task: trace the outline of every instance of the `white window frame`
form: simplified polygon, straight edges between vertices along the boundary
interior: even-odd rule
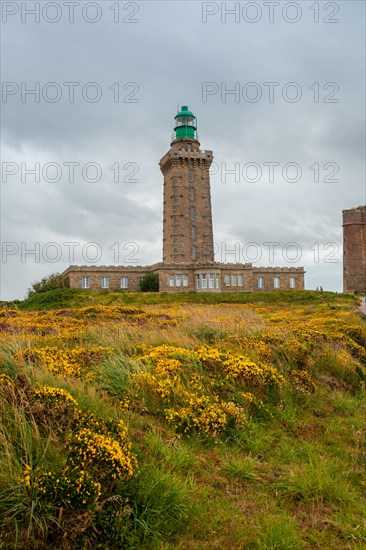
[[[241,288],[244,284],[244,278],[243,274],[238,274],[237,278],[238,280],[238,286],[241,286]]]
[[[193,187],[189,187],[189,198],[191,201],[195,200],[195,189]]]
[[[209,277],[208,286],[209,289],[214,289],[215,287],[215,274],[213,273],[209,273]]]
[[[191,207],[190,210],[190,216],[193,221],[194,219],[195,221],[196,217],[195,207]]]
[[[274,278],[274,288],[279,289],[280,287],[280,277],[276,276]]]
[[[258,278],[258,288],[264,288],[264,277],[260,276]]]
[[[174,287],[175,285],[175,278],[173,274],[172,274],[170,275],[169,275],[168,279],[168,283],[169,287]]]
[[[181,274],[177,274],[175,278],[175,283],[177,287],[181,287],[182,285],[182,278]]]
[[[128,277],[126,276],[121,276],[120,279],[120,288],[123,289],[127,289],[128,287],[128,282],[129,284]]]
[[[108,289],[109,287],[110,282],[109,281],[109,277],[107,276],[102,276],[100,282],[101,288],[104,289]]]
[[[188,143],[187,146],[188,151],[192,151],[192,144],[190,143]]]
[[[200,275],[198,274],[196,274],[196,289],[200,289]]]
[[[183,287],[188,287],[189,285],[189,278],[188,274],[183,274]]]
[[[191,228],[191,237],[192,239],[196,239],[196,228],[197,227],[193,226]]]
[[[202,273],[201,275],[201,279],[202,283],[201,282],[201,287],[203,290],[207,289],[207,275],[206,273]]]
[[[196,246],[192,246],[191,252],[192,258],[192,260],[196,260],[197,256],[197,253]]]
[[[220,287],[219,285],[220,281],[220,277],[218,273],[216,273],[216,289],[219,289]]]
[[[231,277],[231,285],[233,286],[237,286],[237,276],[236,274],[232,274]]]
[[[85,289],[89,289],[90,287],[90,277],[88,276],[83,276],[81,279],[81,288]]]
[[[228,287],[230,286],[230,275],[225,275],[225,286]]]
[[[296,288],[296,278],[294,277],[290,277],[289,280],[289,284],[290,288]]]
[[[188,179],[189,181],[193,181],[194,174],[193,173],[193,169],[189,168],[188,171]]]

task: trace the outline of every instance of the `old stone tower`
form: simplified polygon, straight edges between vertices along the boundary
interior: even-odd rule
[[[343,288],[344,292],[352,292],[357,291],[362,292],[366,292],[366,205],[343,211]]]
[[[175,117],[175,124],[173,138],[170,149],[163,157],[160,162],[160,167],[164,176],[163,233],[163,262],[170,263],[213,262],[214,257],[210,184],[209,169],[213,159],[212,151],[201,150],[196,131],[197,129],[196,118],[187,106],[183,106]]]

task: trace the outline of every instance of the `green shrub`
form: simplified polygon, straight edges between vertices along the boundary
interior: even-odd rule
[[[159,292],[159,277],[157,273],[148,273],[144,275],[140,281],[139,285],[142,292]]]
[[[28,290],[28,297],[34,294],[62,288],[69,288],[69,282],[68,278],[59,273],[55,273],[50,275],[43,278],[39,281],[34,282]]]
[[[79,295],[80,291],[78,289],[64,288],[60,288],[55,290],[50,290],[38,293],[33,293],[26,299],[19,304],[19,308],[28,310],[37,309],[54,309],[61,308],[73,305],[74,300],[79,299]],[[84,305],[81,300],[78,305],[82,306]]]

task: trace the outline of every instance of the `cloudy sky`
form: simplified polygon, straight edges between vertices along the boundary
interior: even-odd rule
[[[218,261],[256,261],[256,265],[306,266],[306,287],[342,290],[342,209],[365,204],[365,4],[361,1],[315,2],[283,2],[118,1],[80,2],[2,2],[2,144],[1,225],[2,234],[1,299],[22,298],[32,282],[73,264],[153,263],[161,259],[162,219],[162,176],[157,163],[169,148],[177,105],[188,105],[197,117],[201,148],[213,150],[215,160],[211,177],[214,232]]]

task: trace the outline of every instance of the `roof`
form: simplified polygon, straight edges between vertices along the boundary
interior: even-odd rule
[[[195,116],[190,110],[189,112],[188,106],[182,106],[180,111],[176,114],[175,118],[179,117],[180,116],[190,116],[195,118]]]

